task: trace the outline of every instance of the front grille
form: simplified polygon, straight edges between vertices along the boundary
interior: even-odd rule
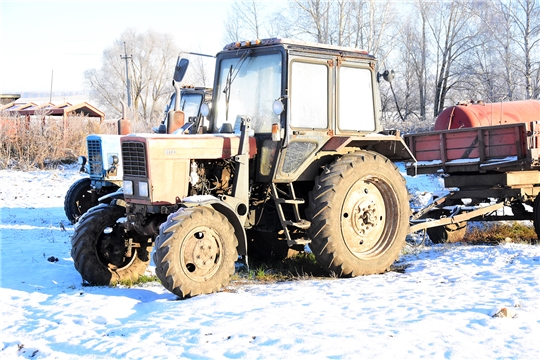
[[[145,148],[145,144],[141,142],[127,141],[122,143],[122,156],[124,171],[124,175],[128,176],[147,177],[146,156]]]
[[[92,139],[88,139],[87,141],[88,157],[89,173],[91,177],[92,175],[101,177],[103,172],[103,163],[101,147],[101,140]]]

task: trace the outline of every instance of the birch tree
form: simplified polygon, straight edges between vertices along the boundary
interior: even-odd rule
[[[520,71],[525,81],[525,99],[531,99],[538,96],[540,90],[538,87],[538,77],[540,62],[540,26],[540,0],[512,0],[501,3],[502,11],[508,13],[511,17],[515,25],[515,32],[513,38],[521,54],[518,58],[521,64]]]
[[[434,116],[436,116],[445,108],[445,101],[449,92],[459,83],[461,71],[460,63],[474,48],[478,46],[477,41],[478,29],[477,25],[478,20],[468,6],[468,2],[463,0],[454,0],[446,2],[427,3],[426,1],[419,0],[420,8],[427,20],[428,28],[433,38],[436,56],[435,65],[436,70],[435,75],[435,85],[433,100],[433,106]]]

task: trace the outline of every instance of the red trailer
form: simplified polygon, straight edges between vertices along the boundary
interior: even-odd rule
[[[447,128],[451,129],[415,134],[404,135],[405,140],[416,160],[407,164],[408,175],[425,174],[444,174],[444,185],[450,191],[446,197],[437,199],[428,207],[414,214],[411,220],[411,233],[426,229],[433,243],[460,240],[464,234],[467,221],[526,220],[533,220],[536,232],[540,235],[540,203],[538,195],[540,191],[540,102],[535,100],[500,104],[461,104],[444,110],[438,118],[435,125],[436,129]],[[511,213],[498,211],[504,207],[511,207]],[[506,109],[503,111],[489,111],[485,109]]]

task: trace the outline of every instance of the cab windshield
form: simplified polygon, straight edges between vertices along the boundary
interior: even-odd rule
[[[180,110],[184,111],[186,120],[192,117],[196,117],[199,115],[200,107],[203,99],[203,95],[194,93],[192,94],[183,94],[181,98],[180,105]]]
[[[255,133],[266,133],[271,132],[272,124],[279,122],[279,116],[275,114],[272,109],[273,102],[281,96],[281,83],[282,57],[280,53],[262,54],[252,54],[248,53],[235,58],[227,58],[220,61],[219,80],[217,86],[217,92],[216,107],[214,115],[213,131],[218,132],[225,121],[231,124],[234,129],[238,116],[250,117],[251,121],[251,127]]]
[[[186,120],[192,117],[196,117],[199,115],[200,107],[202,103],[203,99],[203,95],[198,93],[182,93],[180,103],[180,108],[185,114]],[[176,93],[174,92],[171,96],[170,100],[165,109],[166,118],[169,111],[174,110],[175,104]]]

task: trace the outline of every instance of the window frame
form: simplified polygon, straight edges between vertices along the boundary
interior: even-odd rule
[[[287,115],[288,117],[287,122],[292,130],[303,129],[307,129],[317,131],[330,129],[332,121],[333,106],[332,95],[333,97],[332,85],[334,76],[333,71],[333,67],[327,62],[333,58],[331,56],[327,59],[303,57],[295,57],[291,56],[289,60],[288,69],[289,78],[288,81],[289,99],[288,97]],[[292,68],[294,63],[299,63],[319,65],[323,65],[326,69],[327,78],[326,85],[327,83],[326,92],[326,127],[311,127],[293,126],[292,112],[291,110],[294,105],[294,92],[293,81],[294,81]]]

